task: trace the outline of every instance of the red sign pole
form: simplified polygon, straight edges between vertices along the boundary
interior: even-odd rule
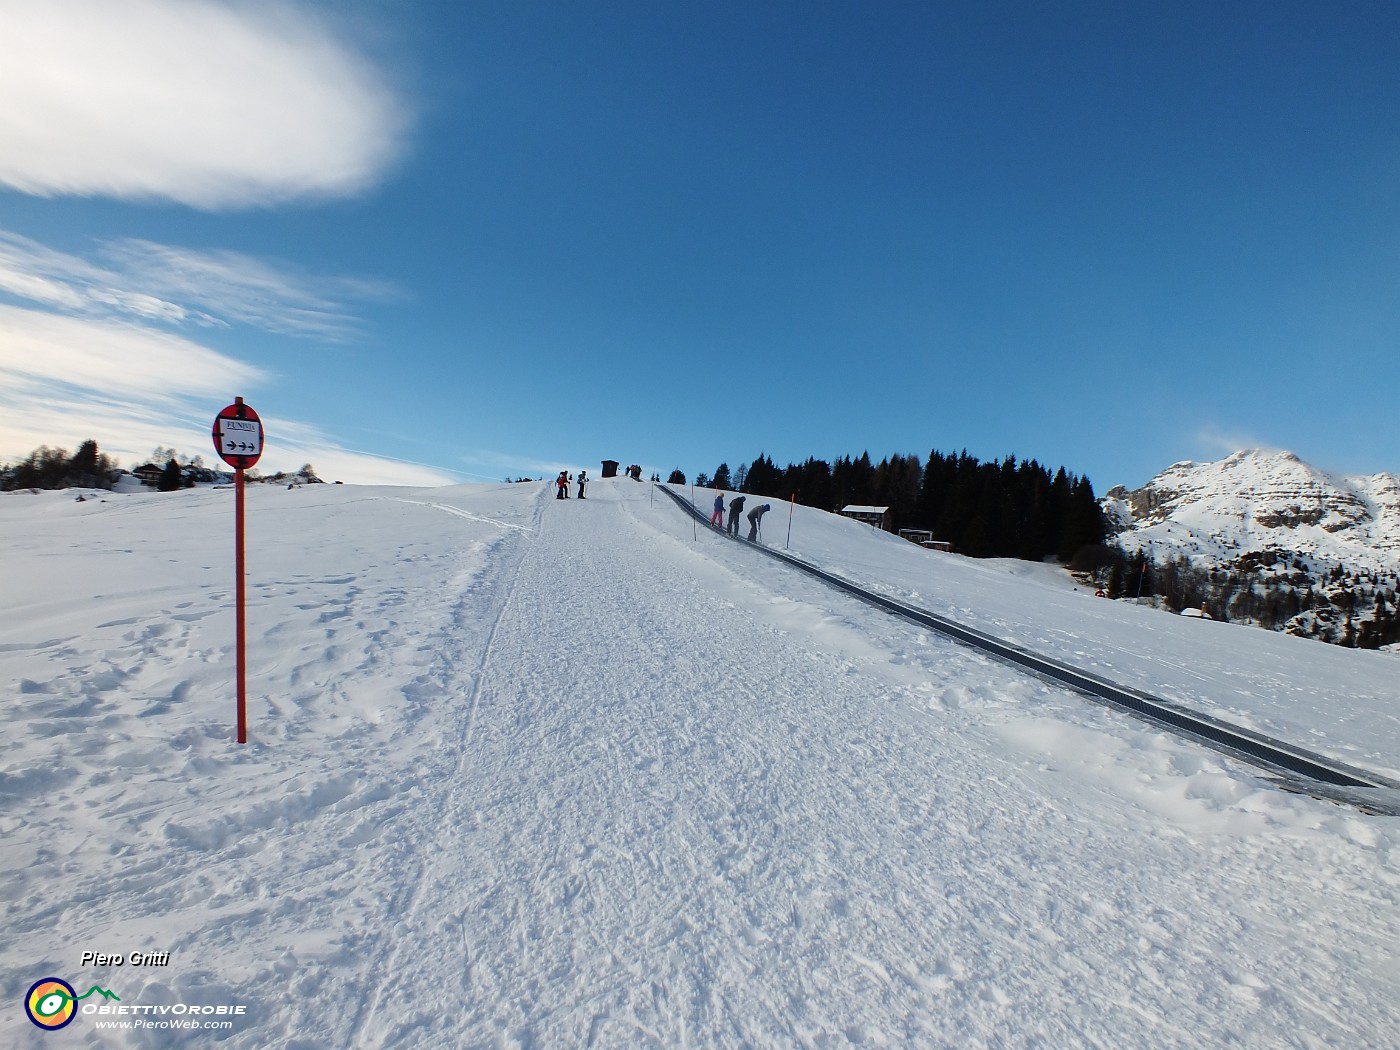
[[[216,416],[212,432],[215,449],[223,460],[235,469],[236,675],[236,723],[237,743],[247,743],[246,682],[245,560],[245,487],[244,470],[256,463],[262,452],[263,428],[257,413],[239,397]]]
[[[247,744],[246,686],[245,570],[244,515],[244,472],[241,467],[235,469],[236,515],[235,535],[236,557],[236,611],[237,743]]]

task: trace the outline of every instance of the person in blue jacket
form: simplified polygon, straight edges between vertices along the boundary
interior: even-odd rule
[[[725,508],[724,495],[721,491],[716,496],[710,521],[711,526],[716,527],[722,527],[724,522],[724,512]]]

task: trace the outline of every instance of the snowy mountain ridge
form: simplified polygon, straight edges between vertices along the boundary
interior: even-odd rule
[[[1368,476],[1337,476],[1306,463],[1292,452],[1247,449],[1210,463],[1183,461],[1170,466],[1140,488],[1131,491],[1120,485],[1109,491],[1102,503],[1111,529],[1124,549],[1138,547],[1158,560],[1180,555],[1205,568],[1220,566],[1258,552],[1279,551],[1304,561],[1315,573],[1341,566],[1353,571],[1393,573],[1400,569],[1400,475],[1386,472]]]

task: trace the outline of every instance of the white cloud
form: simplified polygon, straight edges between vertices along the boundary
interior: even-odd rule
[[[565,469],[573,471],[578,469],[578,465],[559,461],[545,460],[485,449],[464,450],[459,457],[460,461],[470,466],[496,472],[488,475],[470,471],[464,472],[481,479],[499,480],[507,476],[550,477]]]
[[[214,414],[239,393],[247,394],[268,380],[266,373],[177,335],[111,319],[64,316],[0,304],[0,460],[12,461],[43,445],[74,450],[81,441],[94,438],[102,450],[128,468],[144,461],[156,446],[173,447],[188,456],[200,455],[211,464],[216,462],[210,434]],[[445,471],[342,448],[312,426],[264,418],[269,440],[258,468],[264,472],[291,471],[310,461],[324,478],[364,484],[444,485],[458,480]]]
[[[350,334],[357,322],[338,302],[339,296],[384,298],[388,291],[367,281],[310,276],[232,252],[199,252],[133,240],[104,244],[95,261],[53,250],[26,238],[0,231],[0,292],[30,302],[30,307],[0,302],[0,460],[14,460],[42,445],[72,449],[89,437],[126,467],[135,466],[160,445],[215,463],[210,433],[213,415],[235,395],[248,395],[272,379],[266,372],[155,324],[228,327],[229,320],[291,335],[335,339]],[[270,435],[259,469],[267,473],[291,471],[310,461],[324,477],[348,482],[426,486],[457,483],[452,472],[343,448],[311,425],[264,418]]]
[[[89,263],[53,250],[26,238],[0,231],[0,291],[35,302],[72,311],[82,311],[90,307],[91,297],[81,289],[101,280],[101,272]]]
[[[96,440],[101,451],[129,469],[146,461],[156,447],[173,448],[186,457],[200,456],[207,465],[219,466],[209,433],[214,414],[228,398],[158,406],[122,398],[66,395],[52,388],[32,387],[23,395],[11,390],[0,391],[0,461],[13,461],[42,445],[74,451],[83,440]],[[436,486],[456,484],[461,478],[437,468],[343,448],[314,428],[273,417],[262,418],[269,439],[256,469],[265,474],[295,471],[310,462],[324,480],[361,484]]]
[[[204,209],[239,208],[296,198],[353,195],[378,181],[399,151],[407,115],[381,75],[325,26],[291,4],[236,4],[197,0],[0,0],[0,184],[40,196],[73,195],[173,200]]]
[[[188,405],[163,405],[161,409],[140,401],[102,396],[94,392],[73,393],[40,385],[25,392],[0,390],[0,460],[12,462],[44,444],[73,452],[83,440],[96,440],[101,451],[128,468],[144,463],[155,447],[173,447],[187,457],[200,456],[210,465],[216,461],[209,432],[215,408],[202,424],[191,415]]]
[[[327,481],[341,480],[358,484],[377,484],[423,486],[439,486],[459,483],[460,479],[439,468],[343,448],[309,425],[274,418],[262,417],[270,441],[257,468],[264,473],[292,472],[308,462],[314,467],[318,476]]]
[[[57,384],[121,396],[160,400],[193,396],[220,396],[229,390],[250,385],[262,379],[262,372],[179,336],[126,323],[70,317],[0,304],[0,387],[18,389],[39,384],[51,388]]]
[[[198,308],[200,318],[243,323],[274,332],[332,340],[348,338],[359,324],[342,304],[342,300],[387,300],[398,294],[386,284],[362,279],[305,275],[288,266],[274,264],[231,251],[198,251],[133,239],[105,243],[101,257],[128,282],[163,300],[169,299]]]

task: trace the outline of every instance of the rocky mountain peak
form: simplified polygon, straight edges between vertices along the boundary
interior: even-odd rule
[[[1209,464],[1184,461],[1171,465],[1139,489],[1114,488],[1101,503],[1128,569],[1151,567],[1150,593],[1172,611],[1196,609],[1213,618],[1250,623],[1339,644],[1367,648],[1400,644],[1400,477],[1390,472],[1364,477],[1335,475],[1308,464],[1289,452],[1249,448]],[[1124,585],[1141,594],[1141,584],[1109,574],[1106,585],[1111,598]]]
[[[1345,565],[1352,568],[1394,571],[1400,566],[1400,477],[1389,472],[1368,477],[1343,477],[1318,469],[1288,451],[1247,449],[1211,463],[1180,462],[1171,465],[1139,489],[1114,488],[1103,503],[1122,546],[1135,545],[1167,556],[1182,555],[1207,565],[1225,563],[1247,553],[1274,550],[1297,555],[1318,566]]]

